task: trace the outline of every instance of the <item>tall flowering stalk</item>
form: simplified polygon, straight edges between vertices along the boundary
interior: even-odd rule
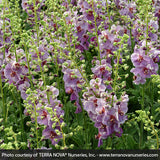
[[[17,56],[18,50],[16,46],[16,38],[18,34],[19,30],[18,29],[22,30],[21,29],[20,22],[21,19],[18,19],[18,18],[17,14],[14,13],[14,15],[11,19],[10,17],[10,25],[12,26],[10,26],[12,34],[12,39],[14,52],[15,60],[15,68],[18,70],[20,70],[20,66],[21,68],[19,61],[18,54]],[[22,112],[22,105],[21,107],[20,103],[18,103],[18,106],[17,106],[19,110],[21,121],[21,126],[22,138],[24,142],[26,138],[25,139],[24,125],[24,121],[22,115],[23,117]],[[17,5],[11,10],[10,6],[10,2],[6,1],[8,8],[9,14],[11,14],[11,12],[15,12],[17,11],[15,11],[17,6],[19,5],[17,1],[15,5]],[[19,91],[17,92],[20,97]],[[15,26],[16,23],[16,28]],[[6,119],[7,121],[7,118]]]
[[[152,32],[153,28],[156,30],[158,30],[158,26],[151,18],[149,12],[150,14],[152,4],[153,2],[149,0],[147,1],[137,1],[137,5],[138,3],[140,6],[140,19],[145,19],[144,23],[146,27],[144,28],[146,29],[142,29],[145,35],[145,37],[141,37],[138,45],[135,46],[134,52],[131,56],[132,63],[136,67],[131,70],[131,72],[135,74],[134,79],[134,83],[137,84],[143,84],[141,92],[142,97],[141,104],[141,109],[144,110],[144,102],[145,86],[146,78],[150,78],[152,74],[157,74],[158,69],[158,65],[157,63],[159,60],[158,56],[160,52],[156,49],[154,47],[152,43],[148,41],[150,41],[152,38],[152,41],[156,41],[157,39]],[[139,147],[142,148],[143,142],[143,120],[141,123],[140,136],[140,140]],[[144,15],[141,13],[145,12],[145,14]],[[141,40],[144,38],[144,41]],[[154,25],[152,24],[155,23]]]
[[[5,58],[5,53],[6,51],[5,44],[6,46],[5,41],[5,33],[4,35],[5,29],[5,15],[6,5],[6,1],[1,1],[3,2],[3,15],[2,14],[2,13],[0,13],[1,15],[2,16],[4,17],[2,18],[3,20],[3,26],[0,26],[3,28],[1,28],[3,31],[3,38],[2,36],[3,39],[3,43],[2,41],[3,45],[2,43],[3,49],[3,57],[2,62]],[[2,99],[3,107],[2,111],[3,109],[3,115],[4,121],[6,117],[5,113],[6,114],[5,102],[4,98],[4,94],[2,80],[2,74],[0,74],[0,81],[1,93]]]
[[[34,89],[32,83],[31,83],[32,86],[32,91],[28,90],[25,92],[26,96],[24,97],[23,98],[26,104],[25,114],[27,115],[29,114],[34,122],[36,130],[35,131],[37,147],[38,148],[40,147],[39,138],[40,138],[39,133],[39,124],[42,125],[46,125],[46,129],[43,130],[43,135],[45,139],[49,139],[51,140],[53,145],[56,145],[60,139],[63,139],[63,148],[66,148],[65,139],[65,133],[64,135],[63,130],[64,122],[62,126],[63,119],[62,121],[63,115],[59,115],[64,112],[60,110],[62,106],[59,101],[55,97],[59,91],[55,88],[51,89],[52,87],[47,86],[45,75],[45,70],[46,72],[45,64],[50,61],[48,61],[49,57],[49,54],[47,50],[47,47],[43,47],[44,44],[40,43],[46,41],[40,37],[41,31],[39,31],[41,22],[42,21],[38,22],[38,9],[36,5],[36,4],[40,2],[35,1],[31,4],[28,2],[22,2],[22,6],[27,10],[25,6],[26,4],[30,6],[34,14],[33,16],[35,20],[34,24],[35,22],[36,31],[32,37],[24,33],[24,37],[29,39],[29,41],[24,45],[26,57],[27,64],[29,69],[29,73],[30,81],[32,82],[32,78],[33,80],[33,84],[37,83],[42,88],[39,90],[36,89],[36,86]],[[41,80],[36,81],[32,77],[31,73],[37,74],[31,70],[33,69],[41,72]],[[32,45],[34,45],[28,51],[27,47]],[[33,61],[29,63],[29,61],[32,56]],[[39,60],[37,64],[35,60]],[[37,95],[40,98],[36,99]],[[21,42],[24,42],[23,38]],[[42,122],[43,118],[44,120],[42,124]],[[45,96],[43,95],[41,94],[45,94]],[[36,39],[36,41],[33,40]],[[53,41],[53,36],[52,39]],[[57,91],[52,91],[55,90]],[[46,119],[49,118],[48,120]]]
[[[98,30],[97,26],[98,28],[97,23],[97,13],[95,11],[95,4],[93,4],[98,2],[95,1],[94,3],[94,0],[92,0],[92,6],[94,19],[95,31],[97,43],[98,53],[98,58],[100,62],[101,65],[100,51],[100,47],[98,39]]]

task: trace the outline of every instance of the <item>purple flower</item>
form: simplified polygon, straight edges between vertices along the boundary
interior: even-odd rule
[[[130,3],[127,1],[121,1],[120,6],[121,9],[120,9],[119,13],[122,15],[124,15],[128,17],[133,18],[136,16],[134,15],[137,11],[136,7],[137,7],[136,3],[131,1]]]
[[[32,2],[30,5],[29,0],[22,0],[21,7],[22,5],[23,10],[25,10],[28,14],[30,18],[27,20],[31,20],[32,24],[33,23],[35,22],[31,19],[34,17],[34,5]],[[37,15],[39,20],[39,15],[40,13],[39,12],[41,11],[41,7],[45,5],[44,4],[45,0],[42,0],[41,2],[38,0],[34,1],[36,2],[36,6],[40,5],[39,6],[38,10],[37,8]],[[30,9],[32,12],[31,14],[29,11]]]
[[[73,104],[76,104],[74,105],[78,107],[77,108],[75,112],[75,113],[79,113],[82,112],[82,109],[79,103],[79,100],[78,100]]]
[[[63,79],[65,83],[65,89],[66,93],[71,94],[70,99],[72,101],[76,100],[76,104],[77,108],[76,113],[79,113],[81,111],[79,103],[79,97],[78,93],[81,91],[81,87],[84,83],[82,76],[78,70],[76,69],[71,69],[70,64],[71,62],[70,61],[66,61],[64,66],[63,64],[63,68],[62,71],[64,74]]]
[[[14,70],[13,69],[11,64],[7,64],[5,68],[4,73],[5,77],[8,79],[10,84],[12,83],[16,83],[20,78],[20,74],[19,74]]]
[[[36,112],[38,113],[37,118],[37,123],[41,125],[45,125],[46,127],[43,131],[42,135],[43,135],[45,139],[50,139],[53,145],[57,144],[61,139],[62,137],[62,132],[60,126],[63,121],[64,112],[62,109],[63,105],[61,103],[57,98],[59,94],[59,90],[56,88],[52,86],[45,86],[48,88],[45,90],[36,89],[35,92],[32,93],[32,97],[34,97],[34,105],[32,101],[27,99],[26,100],[26,105],[29,104],[30,104],[31,107],[29,108],[25,108],[24,113],[28,116],[30,116],[33,123],[35,122],[35,112],[34,107],[36,107]],[[22,88],[25,87],[23,82],[20,86],[19,84],[19,88],[21,91],[21,92],[26,89]],[[58,120],[58,122],[53,120],[54,118]],[[55,126],[53,129],[52,127],[54,122]],[[27,96],[30,97],[30,95]],[[30,112],[30,113],[28,112],[29,110]],[[52,112],[53,114],[50,113]],[[57,132],[58,130],[58,134]]]
[[[45,127],[47,128],[43,130],[42,135],[42,137],[43,135],[45,139],[50,139],[53,145],[58,144],[58,142],[62,139],[62,135],[58,135],[54,129],[47,127]],[[59,131],[59,128],[55,128],[58,129]]]
[[[37,118],[37,121],[39,124],[48,126],[51,119],[49,113],[48,115],[48,111],[44,108],[44,109],[37,110],[38,115],[39,114]]]
[[[132,62],[134,66],[138,66],[139,67],[147,65],[150,61],[150,59],[146,54],[145,56],[145,51],[141,50],[138,50],[132,54],[131,57]]]
[[[103,142],[102,140],[107,138],[107,137],[112,135],[114,132],[116,136],[121,136],[122,132],[122,130],[121,125],[127,120],[127,116],[125,114],[127,113],[128,109],[127,107],[128,103],[128,95],[122,95],[120,99],[118,100],[116,96],[106,91],[106,86],[102,84],[102,79],[98,78],[97,79],[93,79],[90,81],[90,85],[92,89],[86,88],[89,90],[86,92],[84,92],[82,101],[84,109],[85,110],[87,111],[90,118],[95,124],[94,126],[99,129],[98,130],[98,134],[95,139],[98,139],[98,148]]]
[[[22,99],[26,100],[25,99],[29,96],[26,94],[26,90],[30,87],[30,85],[28,81],[23,81],[23,83],[18,85],[18,90],[20,90]]]
[[[102,85],[102,79],[98,78],[94,79],[91,79],[90,84],[91,88],[92,86],[93,91],[94,91],[99,94],[100,94],[100,93],[105,91],[106,87],[103,83]]]
[[[4,69],[1,69],[0,72],[1,77],[2,81],[3,82],[4,82],[6,78],[5,77],[4,73]]]
[[[145,42],[146,41],[142,42],[142,47],[141,45],[139,49],[137,48],[139,47],[135,46],[135,52],[131,55],[131,59],[133,64],[135,67],[136,68],[132,68],[131,71],[134,75],[134,83],[137,84],[144,84],[146,82],[146,78],[150,78],[152,74],[157,74],[158,69],[158,65],[157,62],[159,61],[159,57],[158,56],[160,53],[160,51],[157,50],[151,45],[149,50],[146,51],[145,46],[144,48]]]
[[[102,59],[101,64],[100,66],[100,63],[97,59],[96,64],[97,65],[93,68],[91,68],[91,69],[94,74],[96,78],[102,78],[103,80],[107,80],[111,78],[111,76],[112,70],[111,72],[112,66],[108,63],[107,63],[105,59]]]

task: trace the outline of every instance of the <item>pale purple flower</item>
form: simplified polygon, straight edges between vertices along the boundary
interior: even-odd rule
[[[54,129],[47,127],[47,128],[43,130],[42,135],[43,137],[44,135],[45,139],[50,139],[53,145],[58,144],[58,142],[62,139],[62,135],[57,135],[57,134]],[[59,131],[59,128],[55,128],[58,129]]]
[[[37,110],[38,115],[39,114],[37,118],[37,121],[39,124],[48,126],[51,119],[49,113],[48,115],[48,111],[44,108],[44,109]]]

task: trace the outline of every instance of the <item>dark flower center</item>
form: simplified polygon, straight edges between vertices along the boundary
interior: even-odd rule
[[[103,107],[101,111],[99,111],[99,114],[103,114],[105,112],[105,108]]]
[[[41,113],[42,119],[42,120],[46,118],[47,116],[47,112],[45,111],[43,111],[42,115]]]
[[[111,77],[107,77],[109,78],[106,80],[111,81]]]
[[[83,31],[82,30],[82,29],[79,25],[77,28],[78,33],[79,32]]]
[[[153,60],[156,64],[158,62],[158,58],[154,57],[156,58],[153,58]]]
[[[20,68],[20,64],[19,63],[15,63],[15,68],[18,70]]]
[[[97,103],[97,99],[96,99],[93,101],[95,106],[97,107],[98,106]]]
[[[11,77],[15,77],[16,73],[17,72],[12,71],[10,74]]]
[[[106,53],[109,54],[111,54],[111,50],[110,49],[106,49]]]
[[[52,139],[56,136],[58,135],[53,131],[51,131],[50,134],[50,138]]]
[[[98,135],[95,135],[95,139],[99,139],[101,136],[101,134],[99,132]]]
[[[97,77],[95,74],[93,78],[96,79]]]
[[[105,129],[106,127],[106,125],[102,124],[101,127],[101,129]]]
[[[69,94],[73,93],[73,89],[71,88],[70,87],[67,91],[68,95]]]
[[[88,37],[89,36],[85,34],[83,37],[83,38],[87,39]]]
[[[89,11],[88,14],[90,16],[94,15],[93,14],[93,11]]]
[[[34,7],[32,5],[31,9],[33,13],[34,11]]]
[[[108,35],[104,35],[105,39],[107,40],[108,39]]]
[[[60,102],[59,107],[63,108],[63,103],[62,105]]]
[[[119,109],[118,108],[118,113],[122,116],[125,114]]]
[[[125,28],[124,33],[127,34],[127,29],[126,30]]]
[[[27,3],[25,1],[24,6],[27,6]]]
[[[141,63],[143,59],[143,58],[140,54],[138,60],[140,63]]]
[[[53,24],[53,27],[56,28],[58,26],[55,24]]]
[[[111,115],[110,118],[110,122],[116,123],[115,122],[115,116]]]
[[[42,62],[43,67],[47,62],[46,60]]]
[[[4,71],[3,71],[1,73],[4,77]]]
[[[133,8],[129,8],[129,10],[132,14],[133,12]]]
[[[97,19],[98,20],[96,21],[101,20],[101,18],[99,14],[98,14]]]
[[[11,55],[9,55],[8,58],[11,59]]]
[[[149,72],[147,68],[144,68],[143,70],[144,74],[148,74]]]
[[[67,23],[72,25],[72,22],[70,21]]]
[[[101,67],[100,70],[103,74],[105,71],[105,67]]]
[[[37,105],[38,104],[38,100],[35,100],[35,104]]]
[[[137,78],[137,76],[133,76],[133,80],[136,80]]]

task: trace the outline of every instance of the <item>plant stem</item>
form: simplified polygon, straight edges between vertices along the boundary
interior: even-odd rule
[[[35,122],[35,128],[36,126],[35,130],[36,128],[35,134],[36,132],[36,136],[37,148],[38,150],[39,146],[38,135],[38,127],[37,118],[37,114],[36,105],[34,101],[34,108]]]
[[[0,81],[1,95],[2,99],[3,109],[2,108],[3,112],[3,115],[4,121],[6,116],[5,103],[4,99],[3,88],[2,82],[1,73],[0,75]]]
[[[95,28],[96,37],[97,41],[98,53],[98,58],[100,62],[100,66],[101,64],[101,60],[100,53],[100,49],[98,37],[98,31],[96,19],[96,17],[97,19],[95,10],[94,5],[94,1],[92,0],[92,6],[94,18]],[[108,4],[108,3],[107,2],[107,4]]]
[[[134,43],[132,34],[131,21],[130,23],[130,27],[129,31],[130,29],[130,34],[131,46],[131,55],[134,51]]]
[[[154,126],[150,120],[148,116],[148,119],[152,129],[154,132],[156,136],[157,147],[157,151],[159,148],[159,137],[154,127]]]
[[[88,136],[87,127],[87,123],[84,109],[80,98],[79,99],[80,105],[82,110],[83,116],[83,121],[85,130],[85,134],[83,135],[85,135],[85,139],[86,143],[85,142],[86,148],[84,149],[89,149],[88,146]]]
[[[63,55],[65,56],[73,62],[74,62],[76,68],[76,70],[77,68],[80,73],[82,77],[85,81],[88,87],[91,88],[92,88],[90,85],[90,84],[85,74],[84,75],[81,69],[77,64],[75,58],[76,60],[75,55],[76,54],[75,47],[75,43],[74,45],[74,53],[72,58],[68,57],[64,54]],[[64,18],[66,29],[67,29],[66,33],[68,38],[69,47],[69,51],[72,52],[71,46],[69,38],[69,34],[67,33],[69,33],[69,29],[65,19]],[[93,94],[97,97],[99,96],[92,90]]]
[[[54,115],[58,121],[59,126],[62,134],[63,140],[63,146],[66,147],[65,138],[65,137],[61,124],[59,119],[56,114],[55,112]]]
[[[6,11],[5,13],[6,7],[6,0],[3,0],[4,5],[3,8],[3,32],[4,32],[6,27],[5,19],[5,15]],[[5,59],[5,38],[6,38],[4,33],[3,34],[3,59]]]
[[[34,10],[35,22],[36,26],[37,40],[37,44],[39,48],[39,29],[38,20],[36,6],[36,0],[33,0]],[[41,65],[41,61],[38,50],[37,48],[36,51],[38,57],[38,61],[41,73],[41,76],[44,83],[45,88],[46,87],[45,76],[44,78],[43,70]]]
[[[0,73],[0,82],[1,94],[3,106],[3,110],[2,108],[3,112],[4,124],[5,127],[5,123],[6,111],[5,105],[4,94],[3,90],[2,77]],[[3,0],[4,5],[3,8],[3,31],[4,33],[5,29],[5,14],[6,2],[7,1]],[[5,59],[5,34],[3,33],[3,55],[3,59]]]
[[[154,105],[153,107],[154,103],[154,83],[152,83],[150,84],[151,88],[151,116],[154,116]]]
[[[148,48],[148,39],[147,41],[148,37],[148,31],[149,33],[148,28],[148,20],[149,22],[148,17],[148,6],[147,4],[146,15],[146,28],[147,26],[146,31],[146,45],[147,51],[146,49],[145,53],[147,56]]]
[[[32,91],[34,87],[33,86],[32,77],[29,63],[28,51],[27,50],[26,43],[24,41],[24,50],[26,57],[28,70],[29,72],[29,76],[31,87]]]
[[[111,28],[111,21],[109,9],[108,1],[106,0],[107,10],[107,12],[109,20],[109,31]]]
[[[14,52],[15,54],[16,62],[18,62],[18,57],[16,51],[15,37],[15,33],[13,29],[14,28],[14,24],[13,17],[11,19],[10,17],[11,30],[13,37],[14,40],[13,41]],[[11,12],[8,0],[7,1],[7,6],[9,6],[8,9],[9,10],[9,14],[11,14]],[[15,18],[16,17],[14,17],[14,18]]]
[[[21,134],[23,141],[26,141],[26,138],[24,128],[24,119],[23,121],[22,111],[21,102],[19,102],[18,106],[20,115],[21,123],[20,121],[21,125],[21,129],[22,133]],[[21,101],[21,97],[19,93],[19,95]],[[19,92],[19,91],[18,90],[18,92]]]
[[[36,27],[37,39],[37,44],[39,48],[39,29],[38,20],[36,6],[36,0],[33,0],[34,11],[35,23]]]
[[[143,142],[143,138],[144,126],[143,121],[141,121],[140,128],[140,141],[139,146],[141,150],[142,148]],[[142,112],[144,109],[144,95],[145,89],[145,85],[143,85],[142,88],[142,94],[141,107]]]
[[[57,120],[62,134],[63,139],[63,143],[64,149],[66,147],[65,138],[65,137],[62,127],[60,120],[57,116],[55,112],[53,112],[53,113]],[[48,100],[49,105],[50,103],[49,98]]]
[[[120,47],[118,52],[117,61],[115,75],[113,85],[113,90],[115,93],[116,95],[116,83],[118,76],[119,63],[120,57],[121,56],[120,53],[121,48],[121,44],[120,43]]]
[[[85,115],[82,103],[80,99],[79,97],[79,99],[80,105],[82,109],[83,115],[83,117],[85,129],[86,135],[85,133],[86,137],[85,135],[86,139],[86,150],[88,147],[88,138],[87,134],[88,136],[87,130],[87,126],[85,120],[86,122],[85,117]],[[69,34],[69,29],[65,19],[64,20],[66,27],[67,31],[66,32],[68,38],[69,50],[71,53],[72,51],[70,41],[69,36],[68,32]],[[83,78],[86,82],[89,87],[90,85],[87,78],[86,79],[86,75],[85,77],[81,70],[79,66],[78,67],[77,63],[75,63],[75,65],[78,70],[82,76]],[[70,59],[74,62],[76,62],[75,58],[75,43],[74,46],[74,53],[72,58],[74,59]]]

